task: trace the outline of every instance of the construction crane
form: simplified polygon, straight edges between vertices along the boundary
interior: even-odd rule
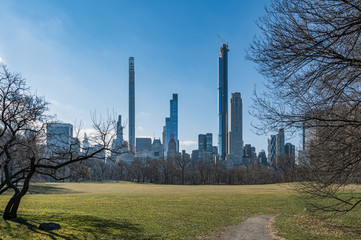
[[[225,42],[219,34],[218,33],[216,34],[219,39],[222,43],[223,44]]]
[[[219,39],[222,43],[223,44],[225,44],[225,42],[219,34],[216,34]],[[228,46],[228,41],[226,45],[227,45],[227,51],[229,51]]]

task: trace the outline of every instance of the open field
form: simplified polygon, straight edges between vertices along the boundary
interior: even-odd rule
[[[49,183],[33,185],[31,193],[25,196],[20,207],[19,215],[22,219],[22,223],[0,220],[0,239],[194,239],[200,236],[205,236],[214,231],[220,231],[225,226],[237,224],[251,216],[265,214],[272,215],[279,214],[276,220],[276,226],[280,235],[290,239],[361,239],[361,211],[360,206],[349,215],[336,218],[331,221],[308,215],[301,204],[289,192],[286,185],[228,186],[181,186],[123,183]],[[56,222],[63,226],[61,230],[46,232],[36,229],[40,222]],[[0,200],[0,212],[1,214],[10,195],[1,195]]]

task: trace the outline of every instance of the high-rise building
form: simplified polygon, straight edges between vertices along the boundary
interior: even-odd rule
[[[169,158],[169,159],[173,157],[176,157],[178,154],[176,142],[174,138],[174,136],[172,133],[171,138],[168,144],[167,154],[167,158]]]
[[[205,153],[206,151],[206,135],[204,134],[199,134],[198,137],[198,147],[199,159],[204,151]]]
[[[84,134],[84,138],[82,144],[82,152],[87,152],[90,147],[89,141],[87,136],[85,132]]]
[[[68,151],[70,150],[70,146],[74,143],[73,136],[73,127],[71,124],[65,123],[51,123],[46,125],[46,142],[48,147],[53,151],[60,152],[64,151]]]
[[[281,156],[285,154],[285,140],[284,129],[282,128],[280,129],[279,129],[276,135],[276,156]]]
[[[251,146],[252,148],[251,144],[245,144],[245,146],[243,148],[243,156],[246,157],[250,158],[251,156]]]
[[[154,159],[159,159],[163,157],[163,146],[160,139],[154,139],[151,147],[152,154]]]
[[[243,155],[242,162],[244,165],[253,164],[257,161],[257,156],[255,147],[254,147],[250,144],[245,144],[243,148]]]
[[[266,153],[263,149],[260,153],[259,151],[258,158],[258,163],[261,164],[267,165],[267,160]]]
[[[229,133],[229,157],[231,161],[232,159],[233,165],[240,165],[242,161],[242,149],[243,145],[242,132],[242,101],[241,94],[238,92],[231,94],[230,107],[231,107],[230,118],[230,126],[231,130]]]
[[[213,151],[212,138],[213,138],[212,133],[209,133],[205,134],[199,134],[198,137],[198,160],[211,160],[213,155]]]
[[[136,138],[136,151],[137,153],[146,152],[150,152],[151,150],[151,138]]]
[[[120,156],[120,153],[122,153],[126,152],[124,140],[123,135],[123,129],[124,127],[122,125],[121,115],[118,116],[118,117],[116,133],[116,138],[113,139],[112,144],[112,149],[110,157],[111,157],[110,161],[108,162],[114,162],[118,160]]]
[[[166,126],[163,126],[162,139],[163,151],[165,151],[166,147],[166,143],[165,145],[166,141]]]
[[[118,116],[118,117],[116,133],[116,137],[117,138],[113,139],[112,145],[112,149],[115,151],[113,152],[119,152],[120,148],[122,147],[124,142],[123,135],[123,128],[121,119],[121,115]]]
[[[223,44],[220,49],[219,66],[219,85],[218,89],[219,97],[219,153],[222,159],[226,159],[228,154],[228,50],[228,44]]]
[[[290,143],[286,143],[285,146],[285,155],[289,163],[294,164],[295,162],[295,145],[294,145]]]
[[[213,151],[213,142],[212,144],[213,137],[212,133],[206,133],[206,151],[210,153],[214,152]]]
[[[212,152],[214,155],[218,155],[218,147],[217,146],[213,146],[212,148]]]
[[[284,129],[280,128],[277,133],[278,134],[269,136],[268,141],[268,163],[276,167],[280,164],[280,162],[285,156],[285,136]]]
[[[197,150],[193,150],[191,156],[191,160],[194,161],[198,161],[199,157],[199,151]]]
[[[121,115],[118,116],[117,127],[117,132],[116,134],[117,138],[116,138],[119,143],[122,144],[123,144],[124,141],[123,136],[123,128],[121,119]]]
[[[165,140],[164,144],[165,148],[164,150],[167,154],[168,150],[168,146],[172,135],[176,144],[176,151],[179,152],[179,148],[178,131],[178,94],[173,93],[173,97],[170,101],[170,117],[166,117],[165,130]]]
[[[270,165],[275,161],[276,157],[276,136],[274,135],[272,135],[268,137],[268,164],[270,164]]]
[[[129,149],[131,153],[134,153],[135,141],[135,80],[134,61],[134,57],[130,57],[129,60]]]

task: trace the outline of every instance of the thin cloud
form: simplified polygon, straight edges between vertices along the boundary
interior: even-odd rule
[[[153,138],[150,136],[137,136],[137,138]]]
[[[150,115],[150,113],[144,112],[140,112],[140,115],[145,117],[149,117]]]
[[[75,111],[77,110],[73,105],[69,104],[64,104],[60,103],[55,100],[51,99],[53,100],[50,100],[51,105],[53,105],[55,107],[60,108],[66,110],[70,110]]]
[[[184,146],[188,146],[197,145],[197,142],[195,141],[189,140],[185,140],[187,141],[180,141],[180,145]]]

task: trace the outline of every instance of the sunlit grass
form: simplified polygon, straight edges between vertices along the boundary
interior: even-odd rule
[[[303,205],[293,198],[286,185],[227,186],[181,186],[125,183],[47,183],[34,185],[29,194],[25,196],[20,207],[19,214],[22,222],[0,221],[0,238],[5,239],[129,239],[193,239],[213,231],[219,231],[224,226],[236,224],[253,215],[267,214],[271,215],[280,214],[276,222],[281,235],[292,236],[296,239],[303,236],[299,231],[307,230],[301,225],[313,220],[304,210]],[[361,227],[360,221],[352,218],[361,214],[359,209],[348,216],[342,217],[339,221],[352,227]],[[40,222],[58,222],[62,226],[61,230],[45,232],[37,229]],[[0,196],[0,210],[4,209],[6,203],[10,195]],[[314,230],[310,230],[307,236],[320,236]],[[361,237],[353,231],[351,237]],[[327,236],[322,229],[322,236]]]

